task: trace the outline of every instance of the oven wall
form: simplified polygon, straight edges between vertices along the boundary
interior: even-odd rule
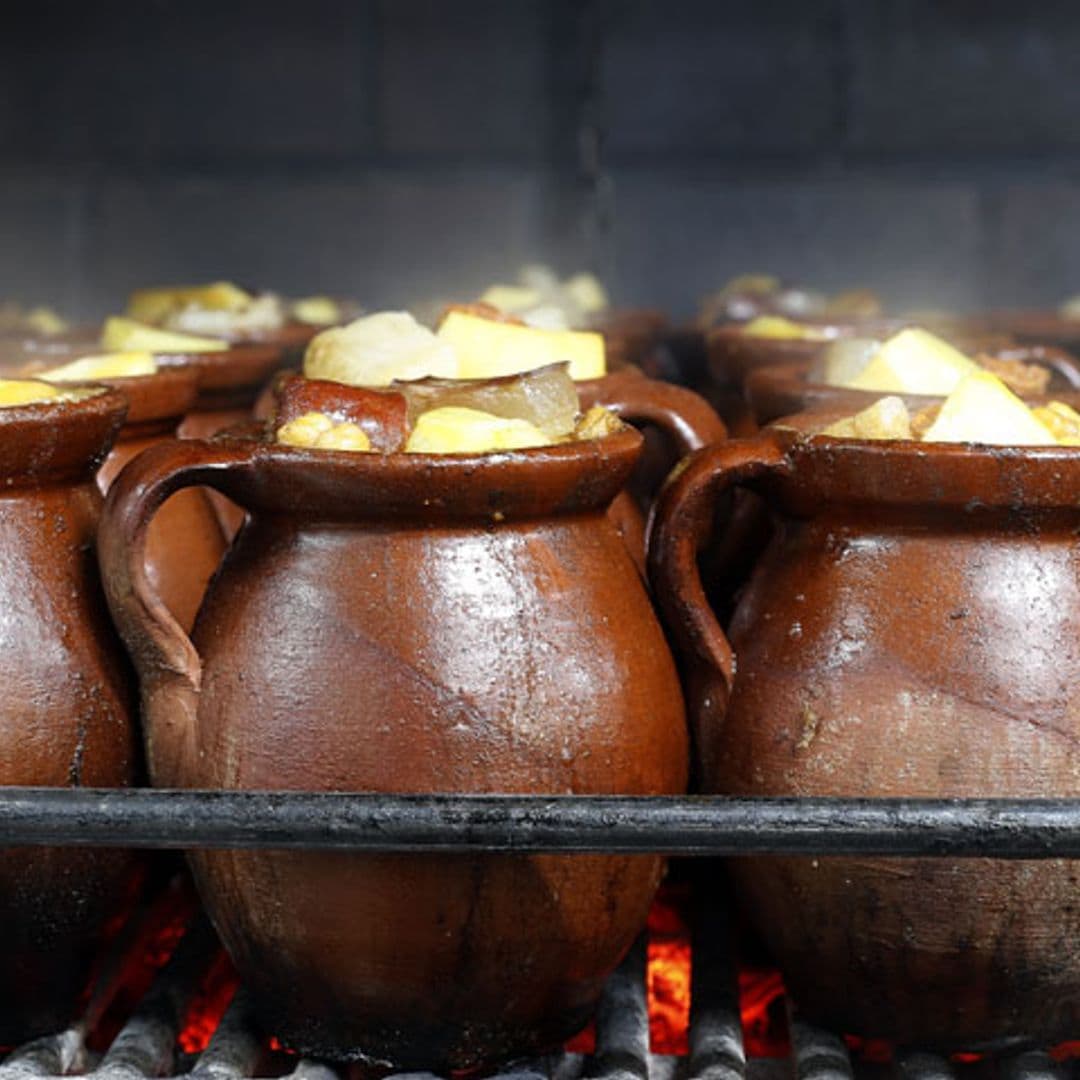
[[[305,0],[212,3],[207,0],[7,0],[0,37],[0,296],[52,301],[84,315],[109,310],[136,283],[224,276],[299,294],[332,290],[377,306],[473,292],[532,258],[600,270],[620,300],[691,311],[698,296],[736,272],[767,269],[829,288],[871,283],[900,305],[971,307],[988,303],[1051,303],[1080,290],[1080,6],[972,0],[758,0],[753,5],[695,0]]]

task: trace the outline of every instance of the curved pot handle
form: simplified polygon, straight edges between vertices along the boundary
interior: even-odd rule
[[[722,720],[734,681],[735,656],[716,616],[708,603],[696,560],[713,527],[717,500],[729,488],[790,467],[784,452],[773,436],[766,432],[748,439],[732,440],[699,450],[684,460],[670,475],[655,503],[650,520],[647,543],[649,577],[656,603],[682,657],[690,683],[688,694],[695,726],[700,730]]]
[[[219,488],[222,472],[250,468],[258,444],[216,443],[199,440],[168,440],[155,445],[132,460],[118,475],[108,493],[99,524],[97,548],[103,584],[112,615],[140,676],[148,756],[154,783],[177,784],[177,767],[192,736],[201,676],[201,661],[190,639],[154,589],[146,569],[145,551],[149,524],[160,507],[175,491],[192,486]]]
[[[615,373],[605,377],[595,390],[583,395],[588,404],[602,404],[628,422],[646,422],[654,424],[672,438],[681,457],[695,450],[727,438],[727,428],[711,405],[701,396],[688,388],[651,378],[632,370]]]

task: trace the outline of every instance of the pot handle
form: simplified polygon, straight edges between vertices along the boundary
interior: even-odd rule
[[[722,720],[732,687],[735,669],[735,657],[717,617],[708,603],[696,560],[713,527],[717,502],[723,492],[769,473],[788,470],[789,462],[782,448],[768,432],[750,438],[731,440],[701,449],[683,460],[668,478],[654,505],[649,525],[647,545],[649,576],[656,603],[695,684],[688,689],[698,724]]]
[[[727,430],[721,418],[704,398],[688,388],[647,377],[636,370],[613,373],[603,380],[603,387],[588,404],[601,403],[623,419],[635,423],[646,422],[654,424],[672,438],[681,457],[702,447],[727,439]]]
[[[177,439],[160,442],[134,458],[117,476],[105,500],[97,537],[98,560],[110,611],[138,672],[143,700],[150,765],[157,783],[162,775],[172,782],[173,771],[169,766],[182,751],[184,741],[191,737],[197,697],[201,682],[201,661],[190,639],[154,589],[146,569],[145,552],[149,525],[158,509],[175,491],[195,485],[220,489],[224,473],[252,468],[258,444]],[[236,498],[232,484],[227,497]]]

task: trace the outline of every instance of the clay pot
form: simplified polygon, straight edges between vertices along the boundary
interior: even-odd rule
[[[640,308],[629,308],[607,311],[595,317],[590,328],[603,334],[609,370],[629,366],[639,366],[646,361],[650,350],[658,343],[669,324],[667,316],[659,310]]]
[[[1006,310],[994,311],[968,317],[970,322],[983,328],[987,331],[1007,334],[1022,343],[1050,343],[1072,352],[1080,352],[1080,320],[1062,317],[1056,310]]]
[[[646,444],[627,488],[612,503],[610,513],[640,569],[644,572],[645,550],[645,518],[663,479],[677,462],[688,453],[727,437],[726,427],[709,403],[691,390],[644,376],[638,368],[627,367],[599,378],[576,383],[582,408],[603,405],[628,422],[645,427]]]
[[[294,366],[301,365],[308,345],[313,338],[328,327],[318,326],[290,318],[276,330],[262,332],[245,337],[230,338],[233,347],[256,346],[268,346],[278,349],[281,354],[281,366]]]
[[[806,434],[829,419],[803,416],[750,440],[723,443],[695,454],[659,498],[650,549],[650,572],[669,627],[686,655],[688,701],[704,788],[709,792],[769,796],[1077,797],[1080,793],[1080,719],[1075,708],[1080,656],[1080,451],[1066,448],[977,448],[944,444],[845,441]],[[834,1030],[947,1049],[970,1049],[1017,1035],[1048,1043],[1076,1032],[1080,1017],[1080,863],[1058,860],[1036,862],[867,858],[744,858],[731,863],[736,886],[761,935],[771,945],[801,1014]],[[727,640],[705,602],[694,559],[715,499],[733,485],[746,485],[767,500],[779,525],[737,607]]]
[[[749,372],[745,380],[745,397],[759,425],[764,425],[778,418],[806,411],[829,410],[848,416],[868,407],[886,393],[833,386],[815,380],[815,363],[800,362],[762,366]],[[1059,399],[1076,407],[1080,400],[1080,364],[1074,356],[1055,346],[1029,345],[995,350],[997,357],[1038,364],[1051,369],[1050,391],[1044,395],[1028,396],[1024,399],[1036,403]],[[941,402],[941,396],[907,394],[901,395],[912,412]]]
[[[206,491],[186,488],[166,501],[150,526],[147,542],[147,566],[153,587],[186,631],[191,629],[208,582],[218,566],[228,542]],[[184,415],[193,407],[198,393],[198,374],[190,368],[166,368],[153,375],[103,380],[123,394],[129,404],[126,420],[116,442],[98,471],[98,485],[104,494],[125,464],[147,448],[173,436]]]
[[[610,513],[640,569],[644,575],[645,539],[645,516],[663,479],[678,460],[694,450],[726,437],[726,429],[714,410],[703,398],[689,390],[647,377],[636,367],[626,366],[605,376],[576,383],[582,411],[600,404],[610,409],[625,421],[646,428],[646,444],[626,490],[618,495],[612,504]],[[254,407],[254,416],[264,420],[272,416],[276,409],[277,382],[267,386]]]
[[[626,430],[602,439],[492,455],[378,455],[304,450],[234,437],[162,444],[130,463],[110,490],[99,545],[112,610],[139,668],[153,782],[165,786],[384,792],[670,793],[684,791],[687,763],[682,701],[674,665],[642,583],[605,510],[625,484],[642,443],[638,432]],[[474,1066],[555,1047],[588,1019],[606,978],[642,927],[663,863],[654,857],[364,855],[237,851],[196,854],[191,858],[203,899],[268,1029],[305,1053],[437,1071]],[[142,567],[147,525],[161,501],[183,486],[212,483],[251,513],[207,594],[191,641],[166,618]]]
[[[763,366],[796,364],[812,366],[833,340],[846,337],[886,338],[909,326],[921,325],[968,352],[995,352],[1012,344],[1008,336],[981,325],[969,324],[958,318],[949,320],[923,321],[888,319],[847,321],[800,320],[829,336],[820,340],[784,339],[747,334],[741,325],[726,325],[713,328],[706,335],[707,357],[712,386],[708,395],[732,433],[740,436],[753,434],[757,427],[753,414],[743,395],[744,383],[751,372]]]
[[[128,787],[137,780],[140,767],[133,678],[105,606],[92,547],[102,500],[93,476],[123,422],[127,403],[119,393],[107,391],[82,402],[45,403],[0,409],[0,474],[5,488],[0,518],[0,576],[4,581],[0,639],[5,671],[3,704],[0,711],[0,785]],[[3,929],[4,960],[0,968],[0,1044],[10,1045],[63,1027],[70,1021],[110,916],[121,907],[137,877],[137,860],[123,851],[30,848],[0,851],[0,925]]]

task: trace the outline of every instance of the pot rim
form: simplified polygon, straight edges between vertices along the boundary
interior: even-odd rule
[[[207,458],[222,452],[238,467],[222,470],[214,482],[224,493],[249,509],[308,516],[313,520],[421,520],[425,522],[481,519],[489,524],[540,516],[559,516],[604,511],[627,483],[643,444],[643,436],[630,425],[603,437],[539,447],[478,454],[436,454],[357,452],[292,447],[268,441],[260,427],[250,425],[224,433],[203,444]]]
[[[108,453],[123,423],[128,410],[128,399],[120,392],[102,383],[65,383],[66,390],[96,390],[92,396],[76,401],[48,401],[0,408],[0,476],[9,485],[55,481],[90,475]]]
[[[770,424],[762,433],[776,442],[785,455],[786,465],[762,482],[767,487],[771,485],[783,504],[800,516],[814,516],[826,505],[858,504],[877,511],[918,509],[920,524],[940,512],[962,511],[965,515],[994,510],[1016,515],[1037,511],[1064,511],[1074,527],[1080,511],[1080,447],[999,445],[891,440],[846,439],[815,433],[832,421],[850,414],[845,410],[825,409],[799,413]]]

